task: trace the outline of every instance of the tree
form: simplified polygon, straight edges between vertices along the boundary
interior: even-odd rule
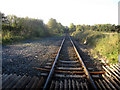
[[[75,31],[76,31],[76,26],[72,23],[71,22],[69,29],[70,34],[71,33]]]
[[[51,18],[51,20],[50,18],[47,24],[48,30],[51,35],[60,34],[64,33],[64,29],[65,29],[63,25],[62,24],[57,22],[56,19]]]
[[[2,20],[2,24],[8,24],[8,20],[4,13],[0,13],[0,19]]]
[[[52,34],[50,35],[55,34],[59,32],[57,28],[57,23],[55,19],[51,18],[51,20],[50,18],[47,24],[49,31],[49,33]]]

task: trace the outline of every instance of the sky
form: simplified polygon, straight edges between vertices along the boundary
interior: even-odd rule
[[[68,26],[71,24],[69,23],[74,23],[75,25],[82,24],[90,25],[99,24],[114,24],[118,25],[118,3],[120,0],[1,0],[0,3],[0,12],[4,13],[6,15],[15,15],[19,17],[24,17],[29,16],[27,17],[41,19],[45,22],[43,23],[47,23],[50,18],[54,18],[55,19],[59,22],[66,26]]]

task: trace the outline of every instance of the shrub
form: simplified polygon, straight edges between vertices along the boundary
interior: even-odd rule
[[[118,37],[118,33],[106,33],[98,31],[87,30],[85,31],[77,31],[72,33],[72,36],[78,40],[80,40],[78,41],[82,44],[84,44],[85,40],[86,42],[87,47],[93,49],[91,50],[91,54],[92,54],[96,57],[98,57],[98,54],[102,56],[106,60],[110,63],[117,63],[118,61],[118,48],[119,48],[118,46],[119,42],[118,44],[119,40]]]

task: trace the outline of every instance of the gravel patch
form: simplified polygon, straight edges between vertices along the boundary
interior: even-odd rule
[[[63,38],[64,37],[51,37],[49,38],[45,38],[41,40],[30,40],[24,41],[20,43],[11,45],[3,46],[2,47],[2,73],[11,74],[9,73],[14,73],[18,75],[25,75],[34,76],[38,76],[40,75],[40,71],[38,70],[36,70],[32,67],[37,67],[44,66],[47,61],[53,56],[51,55],[57,53],[58,50],[60,45]]]
[[[103,64],[100,59],[96,59],[91,55],[89,50],[86,46],[79,43],[80,42],[72,38],[73,39],[75,44],[77,47],[79,54],[80,54],[83,61],[88,60],[92,62],[94,63],[92,64],[101,64],[99,65],[94,65],[89,67],[95,67],[95,70],[100,71],[98,70],[103,70],[102,66]],[[86,66],[89,66],[89,63],[84,62]]]

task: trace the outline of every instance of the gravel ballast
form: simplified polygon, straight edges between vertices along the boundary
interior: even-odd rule
[[[38,76],[40,75],[40,71],[33,68],[34,67],[39,67],[43,65],[45,65],[45,63],[51,58],[53,54],[57,53],[58,50],[62,41],[63,37],[49,37],[51,38],[46,38],[39,40],[29,40],[21,42],[22,43],[15,44],[4,46],[2,46],[2,73],[10,74],[11,73],[19,75],[25,75],[34,76]]]

